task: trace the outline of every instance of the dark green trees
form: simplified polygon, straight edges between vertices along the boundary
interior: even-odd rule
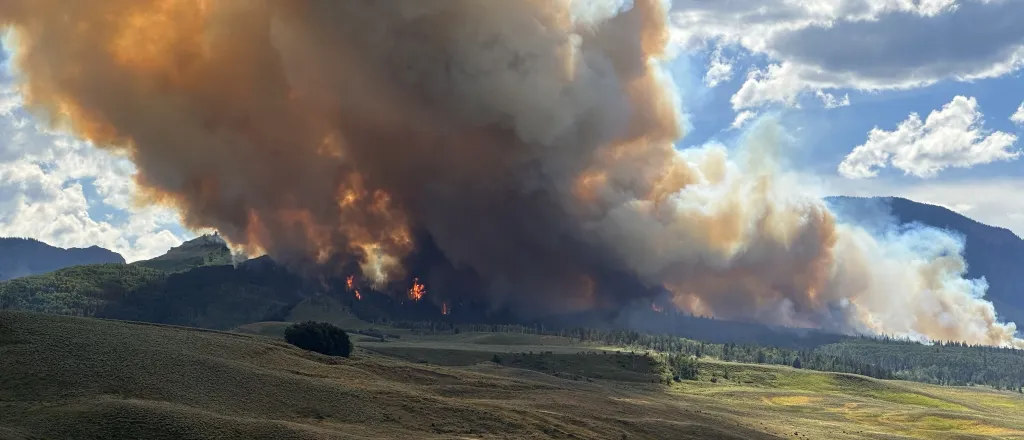
[[[332,356],[341,356],[346,357],[350,356],[352,349],[352,344],[346,332],[342,329],[328,323],[308,321],[294,324],[285,329],[285,338],[287,342],[300,348]]]

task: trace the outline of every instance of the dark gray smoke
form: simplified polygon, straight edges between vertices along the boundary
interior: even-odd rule
[[[302,267],[327,268],[386,287],[422,277],[431,292],[469,292],[522,310],[569,311],[614,306],[664,288],[681,309],[706,315],[853,331],[878,332],[1013,345],[1014,325],[998,323],[992,305],[978,298],[984,284],[963,279],[962,244],[943,234],[876,236],[856,227],[840,224],[822,202],[803,193],[771,165],[772,126],[755,133],[743,160],[730,160],[724,148],[676,151],[673,146],[682,136],[677,93],[659,65],[669,40],[665,2],[654,0],[580,2],[565,0],[220,1],[182,0],[7,0],[0,4],[0,20],[17,31],[17,61],[27,102],[41,114],[101,147],[127,152],[135,162],[146,201],[176,206],[188,227],[218,229],[233,245]]]

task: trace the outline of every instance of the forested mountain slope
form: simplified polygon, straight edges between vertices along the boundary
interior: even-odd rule
[[[124,257],[114,252],[97,246],[86,248],[74,248],[66,249],[55,247],[37,240],[24,238],[0,238],[0,281],[24,276],[47,273],[59,269],[76,265],[106,263],[125,263]]]

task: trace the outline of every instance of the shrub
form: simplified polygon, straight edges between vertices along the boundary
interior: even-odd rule
[[[697,360],[690,356],[680,353],[668,357],[668,362],[670,370],[674,377],[678,377],[678,380],[695,380],[698,378],[699,368]]]
[[[285,340],[289,343],[303,349],[331,356],[338,356],[349,357],[352,349],[352,343],[344,330],[328,323],[308,321],[294,324],[285,329]]]

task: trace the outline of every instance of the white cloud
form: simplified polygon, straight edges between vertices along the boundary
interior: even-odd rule
[[[823,104],[826,109],[831,109],[848,106],[850,105],[849,95],[845,94],[841,99],[837,99],[833,94],[824,92],[820,90],[816,91],[816,96],[821,100]]]
[[[893,131],[886,131],[876,127],[869,133],[867,142],[855,148],[838,167],[839,174],[848,178],[868,178],[877,176],[879,168],[884,168],[890,163],[907,174],[925,178],[932,177],[942,170],[950,167],[965,168],[997,161],[1015,160],[1021,153],[1012,149],[1017,140],[1017,136],[999,131],[988,133],[983,129],[982,114],[975,97],[956,96],[939,110],[932,111],[924,121],[914,112]]]
[[[170,230],[176,229],[177,215],[170,210],[156,207],[136,209],[131,206],[135,191],[133,179],[134,167],[128,159],[96,148],[86,142],[37,126],[22,109],[22,101],[10,86],[10,78],[0,76],[0,236],[32,237],[59,247],[76,247],[101,246],[122,254],[129,261],[151,258],[182,242],[182,238]],[[118,221],[93,218],[91,212],[118,214]],[[86,188],[89,184],[98,197],[86,197]]]
[[[722,54],[722,49],[718,48],[712,53],[708,63],[707,70],[703,80],[705,85],[710,88],[714,88],[721,83],[731,79],[733,72],[733,65],[731,60],[725,58]]]
[[[1017,108],[1017,109],[1013,115],[1011,115],[1010,120],[1015,123],[1020,125],[1024,125],[1024,102]]]
[[[886,90],[922,87],[946,79],[971,80],[1001,76],[1024,68],[1024,2],[1004,0],[739,0],[730,1],[675,0],[673,4],[673,40],[683,48],[690,50],[705,49],[708,45],[737,47],[769,60],[769,68],[751,74],[732,100],[734,110],[740,110],[771,104],[796,105],[802,95],[833,90]]]
[[[785,104],[791,106],[797,106],[797,99],[799,94],[806,86],[797,75],[791,74],[794,64],[774,64],[763,70],[754,69],[749,72],[746,80],[737,93],[732,96],[730,101],[735,110],[747,109],[773,103]]]
[[[747,110],[739,112],[736,116],[730,127],[732,129],[738,129],[744,126],[748,122],[757,116],[757,112]]]

